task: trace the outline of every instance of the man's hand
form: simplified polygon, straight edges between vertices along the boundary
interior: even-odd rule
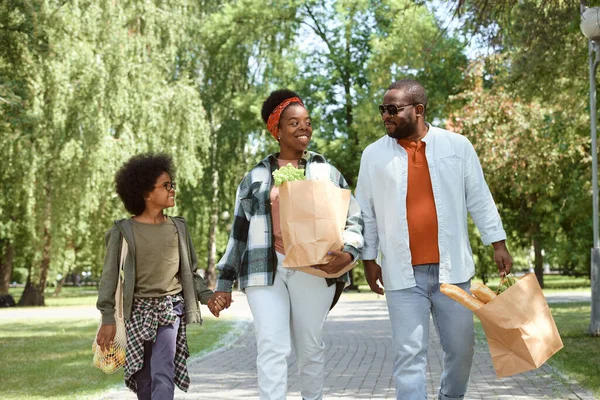
[[[112,344],[114,338],[116,334],[116,324],[103,324],[99,330],[97,336],[96,340],[97,344],[101,347],[103,353],[107,352],[110,348]]]
[[[329,274],[335,274],[340,271],[345,267],[352,262],[352,256],[350,253],[339,251],[332,251],[328,253],[328,254],[334,257],[326,264],[316,265],[312,267],[321,270]]]
[[[494,250],[494,260],[498,268],[501,277],[503,277],[510,272],[513,264],[512,258],[508,251],[504,240],[498,242],[492,243]]]
[[[368,283],[371,290],[376,293],[380,295],[384,294],[383,286],[384,286],[382,275],[381,267],[373,260],[363,260],[363,262],[365,273],[365,277]],[[379,281],[381,287],[377,282]]]

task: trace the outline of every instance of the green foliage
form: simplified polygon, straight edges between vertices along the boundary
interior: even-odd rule
[[[586,273],[589,263],[584,262],[588,251],[582,251],[586,244],[573,236],[573,232],[580,232],[582,238],[591,236],[587,207],[591,200],[589,193],[589,158],[587,154],[588,138],[572,122],[571,104],[551,104],[533,100],[528,101],[516,96],[498,84],[489,89],[483,87],[484,68],[482,63],[474,63],[469,72],[468,88],[452,99],[464,106],[451,119],[450,125],[470,139],[477,151],[489,185],[496,201],[511,243],[519,247],[529,247],[536,239],[542,244],[550,261],[558,264],[563,271],[576,271],[581,274]],[[572,252],[564,252],[567,247],[581,249],[579,260]]]
[[[350,185],[354,186],[358,172],[360,154],[365,146],[385,134],[375,105],[380,103],[386,89],[393,81],[404,78],[414,78],[420,80],[428,90],[431,105],[428,110],[428,118],[433,119],[442,115],[448,95],[456,93],[462,80],[462,71],[466,65],[466,59],[462,52],[462,44],[446,35],[425,7],[406,0],[369,1],[361,0],[345,0],[336,2],[313,1],[300,2],[298,14],[306,38],[315,38],[314,42],[298,50],[298,62],[301,79],[294,85],[305,97],[316,131],[313,137],[314,147],[338,167]]]
[[[240,0],[94,2],[89,0],[70,2],[17,0],[0,4],[0,142],[2,192],[0,196],[0,262],[4,261],[7,246],[14,246],[14,278],[40,284],[70,272],[91,271],[97,277],[102,266],[104,233],[115,219],[127,217],[113,189],[113,174],[125,159],[144,150],[172,152],[178,169],[178,206],[170,212],[187,217],[201,264],[214,251],[218,257],[224,251],[231,219],[235,190],[246,170],[277,148],[260,117],[261,103],[272,89],[287,87],[298,91],[309,108],[315,129],[311,149],[323,153],[354,186],[362,149],[384,134],[376,107],[390,83],[401,78],[417,78],[429,91],[428,121],[447,122],[474,142],[502,216],[517,269],[529,268],[529,250],[534,239],[544,247],[546,260],[567,275],[588,275],[589,267],[591,188],[586,43],[578,28],[579,4],[563,1],[470,0],[457,2],[464,19],[464,38],[476,32],[489,33],[489,49],[496,53],[469,68],[464,50],[464,39],[450,35],[420,1],[398,0]],[[490,279],[497,274],[490,248],[482,246],[471,223],[472,243],[479,278]]]
[[[107,2],[31,3],[18,1],[0,5],[0,40],[13,45],[0,47],[0,81],[8,92],[0,106],[3,121],[10,121],[0,125],[0,154],[8,167],[1,172],[3,182],[10,182],[0,197],[3,216],[0,223],[0,238],[14,242],[16,250],[15,266],[30,268],[33,283],[44,287],[49,267],[54,273],[85,269],[98,274],[103,256],[103,237],[112,220],[126,216],[114,194],[113,177],[118,166],[128,157],[142,151],[165,151],[173,154],[182,184],[194,186],[202,175],[201,158],[208,144],[208,130],[196,83],[191,77],[192,68],[181,55],[190,51],[186,33],[198,25],[194,2]]]

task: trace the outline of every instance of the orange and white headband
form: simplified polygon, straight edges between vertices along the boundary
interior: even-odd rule
[[[267,129],[276,140],[278,140],[278,131],[279,131],[278,127],[282,113],[285,108],[292,103],[298,103],[304,106],[304,105],[300,98],[296,97],[292,97],[285,100],[276,107],[271,113],[267,121]]]

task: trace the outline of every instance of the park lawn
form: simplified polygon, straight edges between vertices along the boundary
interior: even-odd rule
[[[591,287],[591,280],[587,277],[578,277],[546,274],[548,275],[544,275],[544,292],[547,293],[571,291],[577,292],[578,291],[589,291]],[[500,278],[498,277],[491,277],[486,284],[492,289],[495,290],[499,284]],[[482,282],[478,277],[473,278],[473,282]],[[521,277],[520,273],[517,278]]]
[[[591,308],[590,303],[562,303],[558,304],[549,304],[565,347],[550,359],[550,365],[558,369],[571,379],[576,381],[582,386],[593,391],[595,398],[600,398],[600,337],[592,337],[587,334],[590,322]]]
[[[58,306],[95,306],[98,294],[97,286],[88,286],[74,287],[66,286],[62,288],[59,296],[53,297],[54,288],[46,288],[45,293],[45,306],[49,307]],[[23,287],[13,287],[9,289],[9,294],[14,297],[15,302],[18,302],[23,292]]]
[[[548,294],[550,293],[563,292],[589,292],[591,287],[591,280],[587,277],[579,277],[556,275],[544,275],[544,292]],[[492,289],[495,290],[501,278],[495,276],[490,278],[486,284]],[[360,292],[370,292],[370,289],[366,282],[359,282],[359,288]],[[482,282],[478,277],[474,277],[472,282]],[[519,274],[518,277],[523,276]]]
[[[123,386],[123,374],[122,369],[111,375],[106,375],[92,365],[91,345],[99,322],[95,319],[68,319],[64,320],[52,319],[16,320],[4,319],[0,332],[0,375],[2,383],[0,387],[0,399],[6,400],[77,399],[86,399],[91,398],[117,385]],[[203,325],[188,325],[188,341],[191,355],[198,355],[217,347],[219,342],[233,327],[233,321],[205,319]]]

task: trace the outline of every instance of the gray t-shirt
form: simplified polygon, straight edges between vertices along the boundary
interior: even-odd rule
[[[168,217],[166,222],[162,224],[147,224],[132,219],[132,225],[134,234],[136,261],[136,282],[134,292],[134,297],[161,297],[176,294],[183,290],[178,278],[179,266],[179,247],[177,230],[172,220]]]

